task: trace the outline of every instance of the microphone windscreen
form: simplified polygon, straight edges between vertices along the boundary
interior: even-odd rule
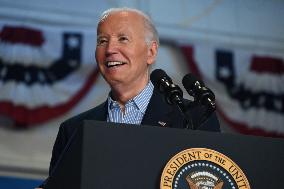
[[[182,80],[182,83],[186,90],[191,89],[194,87],[196,81],[197,81],[202,85],[204,85],[202,81],[200,81],[197,77],[192,74],[189,73],[185,75]]]
[[[166,72],[161,69],[156,69],[151,73],[150,78],[152,82],[155,87],[159,88],[161,83],[161,79],[165,78],[170,81],[171,81],[171,80],[167,74],[166,73]]]

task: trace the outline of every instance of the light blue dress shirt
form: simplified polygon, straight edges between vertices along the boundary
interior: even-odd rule
[[[143,90],[136,96],[125,104],[125,111],[123,112],[120,107],[118,103],[118,102],[113,100],[109,94],[108,99],[108,112],[107,121],[109,122],[122,123],[135,124],[140,125],[142,121],[143,117],[145,113],[151,97],[153,93],[154,87],[151,81],[149,81],[149,82]]]

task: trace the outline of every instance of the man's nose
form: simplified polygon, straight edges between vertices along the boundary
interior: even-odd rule
[[[113,40],[109,40],[109,41],[106,48],[106,55],[109,55],[117,53],[117,47],[118,49],[117,43]]]

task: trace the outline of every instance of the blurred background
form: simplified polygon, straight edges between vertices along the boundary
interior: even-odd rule
[[[236,0],[100,0],[93,1],[89,0],[76,1],[72,0],[51,0],[47,1],[39,0],[0,0],[0,188],[26,189],[36,187],[47,175],[52,148],[60,123],[67,118],[96,106],[105,100],[109,90],[105,82],[99,74],[94,57],[96,42],[96,25],[102,11],[112,7],[131,7],[139,9],[150,15],[157,27],[160,36],[161,44],[157,61],[153,69],[158,68],[164,69],[174,81],[182,87],[181,81],[184,75],[190,72],[198,76],[216,94],[217,110],[223,132],[236,133],[273,137],[284,137],[284,20],[284,0],[250,0],[246,1]],[[192,98],[183,90],[186,98]]]

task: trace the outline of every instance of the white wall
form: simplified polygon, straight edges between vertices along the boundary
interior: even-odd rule
[[[284,14],[283,10],[284,6],[284,1],[278,0],[267,1],[263,0],[252,0],[248,1],[232,0],[206,0],[200,1],[196,0],[178,1],[169,1],[158,0],[154,1],[149,1],[148,11],[156,22],[159,31],[162,38],[169,38],[181,40],[200,40],[200,41],[224,43],[231,45],[256,46],[262,46],[265,48],[270,48],[284,50],[284,25],[283,18]]]

